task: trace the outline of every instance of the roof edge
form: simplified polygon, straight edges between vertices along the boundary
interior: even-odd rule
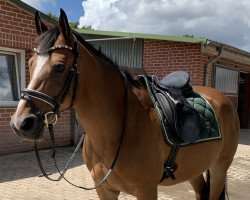
[[[208,39],[204,38],[197,38],[185,36],[171,36],[152,34],[133,33],[127,32],[123,32],[105,31],[97,30],[79,29],[73,29],[76,31],[81,34],[85,34],[100,35],[107,36],[126,37],[136,38],[145,39],[159,40],[172,41],[178,42],[195,43],[206,43]]]
[[[47,15],[40,11],[25,3],[20,0],[9,0],[9,3],[13,4],[17,6],[27,12],[35,15],[36,10],[37,11],[39,12],[42,19],[51,24],[55,24],[53,25],[57,24],[57,21],[51,18]]]
[[[209,40],[208,39],[207,45],[211,45],[218,48],[219,47],[223,46],[223,48],[234,53],[249,57],[250,57],[250,52],[246,51],[230,45],[225,44],[220,42]]]

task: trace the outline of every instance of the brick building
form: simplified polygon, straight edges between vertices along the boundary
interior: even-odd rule
[[[14,112],[18,103],[20,92],[21,89],[25,88],[29,78],[28,61],[33,52],[32,50],[35,46],[36,31],[35,27],[34,18],[35,9],[18,0],[1,0],[0,3],[0,155],[8,153],[30,150],[33,148],[31,143],[19,139],[19,137],[14,134],[9,125],[10,117]],[[72,113],[70,111],[63,114],[55,129],[57,145],[62,146],[71,144],[71,132]],[[42,19],[50,26],[54,24],[55,22],[45,15],[41,14]],[[46,147],[48,138],[48,131],[45,134],[45,141],[41,143],[41,146]]]
[[[204,38],[182,37],[152,35],[88,30],[76,30],[89,42],[105,54],[110,57],[122,67],[128,67],[134,74],[143,73],[154,74],[160,78],[172,71],[177,70],[185,70],[189,72],[191,76],[191,83],[194,85],[207,85],[215,88],[227,94],[234,102],[238,109],[242,127],[248,128],[250,119],[250,53],[244,51],[218,42],[208,40]],[[2,0],[0,3],[0,154],[32,150],[32,144],[25,141],[21,141],[12,131],[9,125],[10,117],[15,111],[18,101],[21,89],[25,88],[29,80],[29,75],[27,63],[33,52],[32,50],[35,46],[36,30],[35,31],[34,17],[35,9],[18,0]],[[56,141],[58,146],[70,145],[76,137],[78,130],[76,126],[74,113],[72,110],[63,114],[55,127]],[[41,13],[42,19],[50,26],[56,23],[47,16]],[[45,132],[45,141],[49,140],[48,132]],[[47,147],[48,143],[42,142],[42,147]]]

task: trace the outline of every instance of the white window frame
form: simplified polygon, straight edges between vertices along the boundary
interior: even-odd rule
[[[0,53],[8,55],[14,55],[15,57],[15,63],[17,68],[16,72],[19,79],[17,84],[18,86],[18,93],[20,97],[20,91],[24,89],[26,84],[25,61],[25,50],[15,49],[3,47],[0,47]],[[0,107],[15,107],[18,105],[18,101],[0,101]]]

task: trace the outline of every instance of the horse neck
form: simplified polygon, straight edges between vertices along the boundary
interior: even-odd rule
[[[121,135],[124,112],[124,84],[118,71],[108,64],[100,59],[92,55],[85,49],[80,49],[79,66],[80,75],[79,80],[79,90],[75,107],[76,111],[83,126],[91,142],[100,152],[111,151],[113,152],[117,145]],[[113,143],[115,147],[111,147]]]

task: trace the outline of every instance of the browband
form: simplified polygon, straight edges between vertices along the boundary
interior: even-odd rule
[[[71,51],[73,51],[73,48],[67,45],[58,45],[54,46],[50,48],[46,51],[40,51],[36,48],[33,49],[35,53],[38,53],[36,54],[40,55],[46,54],[56,49],[67,49]]]

